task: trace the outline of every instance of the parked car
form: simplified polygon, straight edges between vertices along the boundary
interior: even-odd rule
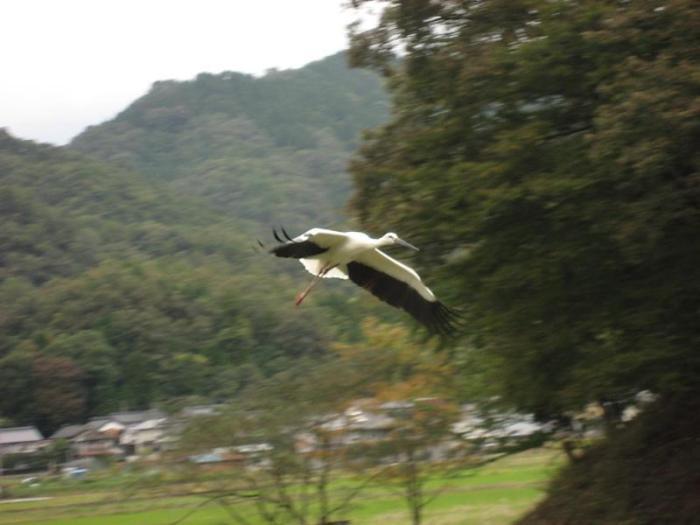
[[[20,483],[24,485],[35,486],[37,486],[41,480],[39,477],[34,476],[30,476],[21,480]]]
[[[62,471],[65,478],[72,479],[83,479],[88,472],[88,469],[81,467],[65,467]]]

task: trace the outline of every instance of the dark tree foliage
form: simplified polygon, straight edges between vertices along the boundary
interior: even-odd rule
[[[386,0],[378,27],[353,34],[353,62],[376,67],[389,78],[395,108],[392,122],[369,134],[352,167],[356,185],[353,207],[364,227],[390,227],[403,232],[422,247],[420,263],[440,275],[446,292],[467,311],[472,341],[493,365],[502,392],[514,403],[547,417],[594,400],[620,400],[643,388],[666,394],[696,389],[700,378],[700,176],[698,172],[700,157],[700,69],[698,63],[700,11],[692,0],[596,1],[478,1]]]
[[[73,360],[67,357],[37,356],[33,359],[32,370],[32,377],[36,411],[34,415],[38,427],[45,432],[57,428],[62,424],[78,420],[85,416],[85,390],[83,386],[83,371]]]
[[[700,512],[700,500],[697,493],[700,477],[696,461],[700,454],[700,441],[696,438],[700,433],[700,403],[697,396],[685,395],[650,407],[638,418],[622,429],[617,429],[608,439],[594,445],[584,457],[562,469],[550,485],[547,498],[516,523],[520,525],[588,525],[592,523],[603,525],[618,525],[624,523],[647,525],[662,523],[682,524],[695,522]]]

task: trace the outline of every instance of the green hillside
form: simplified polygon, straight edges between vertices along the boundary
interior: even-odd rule
[[[201,200],[179,196],[166,187],[149,182],[135,173],[89,159],[69,150],[15,139],[5,132],[0,130],[0,201],[4,227],[1,233],[2,251],[0,267],[0,277],[24,277],[34,284],[41,284],[53,277],[75,275],[112,254],[121,258],[139,255],[143,257],[181,254],[191,256],[208,250],[205,232],[222,219],[210,210]],[[243,242],[243,235],[230,238],[234,229],[227,229],[228,246]],[[219,246],[224,239],[215,242]]]
[[[0,137],[0,213],[3,227],[0,239],[0,301],[4,306],[0,322],[0,381],[3,385],[0,416],[17,423],[38,423],[43,429],[121,406],[143,406],[175,397],[193,395],[228,397],[241,385],[237,378],[276,368],[275,360],[321,353],[330,333],[320,327],[323,311],[310,320],[291,313],[290,304],[281,303],[270,291],[295,287],[295,282],[273,270],[272,262],[252,249],[252,238],[237,225],[223,220],[198,199],[179,196],[132,173],[87,159],[74,152],[14,139],[4,132]]]
[[[230,217],[243,218],[267,225],[283,223],[294,229],[307,228],[309,224],[336,225],[346,219],[344,211],[351,185],[346,169],[347,158],[358,143],[363,129],[376,126],[388,118],[388,100],[378,76],[365,71],[348,69],[344,53],[340,53],[297,70],[273,71],[260,78],[238,73],[200,74],[193,80],[184,82],[168,81],[156,82],[150,91],[109,122],[89,128],[72,142],[71,148],[120,166],[139,171],[152,179],[162,181],[179,194],[203,196],[210,207]]]
[[[106,411],[185,401],[229,399],[250,381],[311,357],[323,356],[332,340],[357,337],[360,317],[380,304],[347,302],[350,284],[334,282],[300,309],[293,308],[293,297],[306,280],[300,266],[268,257],[256,246],[256,235],[269,236],[269,227],[284,223],[291,232],[319,224],[338,225],[347,220],[343,212],[349,185],[344,165],[363,128],[386,116],[386,98],[376,77],[347,69],[341,54],[296,71],[273,72],[260,79],[238,74],[202,75],[190,82],[161,82],[112,121],[88,130],[65,149],[37,144],[0,133],[0,279],[0,385],[0,419],[16,424],[38,424],[44,431]]]

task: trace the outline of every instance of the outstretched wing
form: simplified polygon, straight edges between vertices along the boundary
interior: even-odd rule
[[[356,284],[364,288],[383,301],[395,307],[403,309],[432,332],[446,334],[454,332],[458,319],[456,315],[436,298],[432,292],[421,280],[419,276],[413,269],[394,259],[377,249],[374,249],[363,253],[354,260],[347,264],[349,278]]]

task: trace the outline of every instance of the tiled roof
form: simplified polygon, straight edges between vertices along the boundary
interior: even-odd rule
[[[159,410],[155,409],[149,409],[151,410],[128,412],[119,412],[113,413],[106,417],[111,420],[127,425],[138,423],[151,419],[157,419],[162,418],[166,415]]]
[[[206,416],[215,415],[221,412],[225,405],[221,404],[212,404],[208,405],[197,405],[187,406],[182,409],[180,413],[183,417],[187,417]]]
[[[25,443],[39,441],[44,439],[35,427],[31,426],[25,427],[16,427],[0,429],[0,445],[4,444]]]
[[[84,430],[90,429],[97,430],[103,426],[111,422],[113,420],[107,417],[100,416],[92,418],[88,423],[82,426]]]
[[[80,442],[93,441],[101,441],[113,439],[110,436],[95,429],[86,428],[85,431],[76,436],[76,441]]]
[[[66,425],[62,427],[57,431],[49,438],[53,439],[69,439],[75,436],[79,433],[84,429],[84,425],[76,424],[78,425]]]

